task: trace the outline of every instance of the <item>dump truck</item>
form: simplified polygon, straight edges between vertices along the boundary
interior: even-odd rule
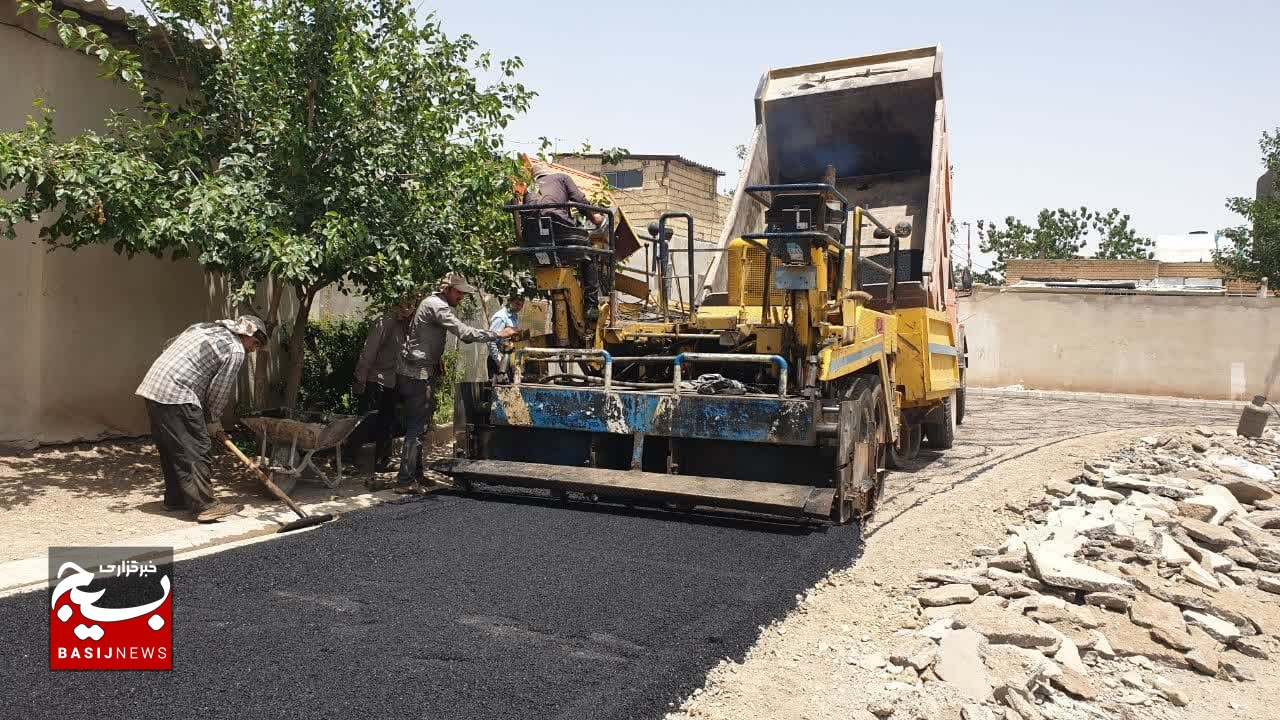
[[[565,300],[555,306],[566,318],[543,346],[522,345],[512,352],[513,379],[460,384],[455,403],[455,457],[435,465],[469,492],[491,485],[546,489],[563,501],[619,502],[689,512],[709,510],[747,513],[795,521],[848,523],[873,511],[887,470],[907,463],[925,441],[941,451],[951,447],[963,412],[964,337],[955,313],[949,240],[950,177],[939,46],[766,71],[755,96],[756,125],[722,236],[704,282],[695,274],[697,248],[670,249],[670,227],[677,224],[694,238],[693,215],[669,212],[637,239],[650,259],[645,290],[619,290],[616,225],[611,219],[589,242],[557,238],[557,230],[538,218],[542,206],[508,206],[523,229],[511,253],[529,263],[540,288]],[[598,260],[605,273],[598,324],[586,334],[569,299],[581,297],[579,269],[587,259]]]

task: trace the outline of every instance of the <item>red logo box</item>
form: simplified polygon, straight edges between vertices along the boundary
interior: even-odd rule
[[[57,547],[49,549],[49,604],[50,670],[171,670],[173,665],[172,597],[173,575],[172,548]]]

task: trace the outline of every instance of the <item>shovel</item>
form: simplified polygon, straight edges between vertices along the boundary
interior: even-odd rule
[[[225,433],[219,433],[218,438],[228,449],[256,474],[259,480],[272,495],[283,502],[298,515],[299,519],[284,525],[276,532],[281,533],[293,531],[321,524],[335,519],[334,514],[308,515],[261,470],[256,463],[248,458],[231,440]]]

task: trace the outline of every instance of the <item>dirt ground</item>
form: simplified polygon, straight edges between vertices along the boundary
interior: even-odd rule
[[[890,473],[882,503],[865,533],[863,553],[854,566],[834,574],[807,593],[797,609],[783,621],[763,630],[760,639],[741,664],[727,660],[709,674],[706,684],[672,717],[700,717],[738,720],[855,718],[874,720],[867,707],[883,701],[902,709],[890,718],[960,718],[961,699],[940,682],[912,688],[891,685],[894,679],[882,670],[863,669],[855,659],[872,653],[886,656],[920,625],[911,589],[919,571],[965,560],[975,545],[997,545],[1004,539],[1006,525],[1022,521],[1020,514],[1006,508],[1006,503],[1023,504],[1042,497],[1044,484],[1056,470],[1079,467],[1083,461],[1111,451],[1159,428],[1203,424],[1234,429],[1234,418],[1193,410],[1191,416],[1174,408],[1141,407],[1024,399],[974,398],[954,449],[942,455],[925,452],[911,471]],[[1165,706],[1133,709],[1129,718],[1252,718],[1272,716],[1280,700],[1280,680],[1273,671],[1258,672],[1258,682],[1230,684],[1173,669],[1163,673],[1191,696],[1187,708]]]
[[[185,527],[193,523],[185,512],[165,511],[162,501],[163,481],[154,444],[144,438],[46,447],[0,457],[0,554],[0,563],[44,554],[50,545],[110,543]],[[267,494],[253,474],[226,450],[215,447],[211,457],[214,487],[226,501],[246,504],[246,515],[281,505]],[[367,494],[366,475],[357,475],[348,467],[340,486],[332,490],[315,481],[300,481],[290,495],[300,504]],[[384,483],[394,479],[394,472],[377,476]]]

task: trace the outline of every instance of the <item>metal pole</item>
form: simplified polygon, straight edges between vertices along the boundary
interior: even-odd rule
[[[968,268],[971,278],[972,276],[972,261],[971,238],[971,223],[967,221],[962,224],[966,227],[966,246]]]

